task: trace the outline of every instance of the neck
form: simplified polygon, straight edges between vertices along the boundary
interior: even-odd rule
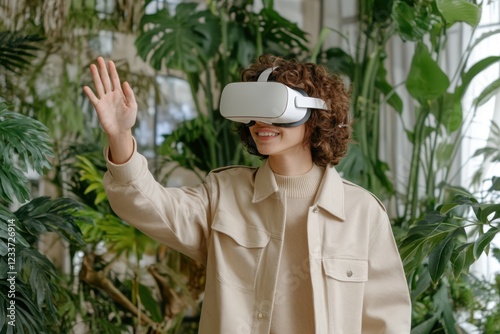
[[[285,176],[294,176],[306,174],[309,170],[310,171],[313,165],[312,157],[309,150],[308,154],[294,155],[292,156],[288,155],[278,156],[274,155],[268,157],[269,164],[272,171],[277,174]]]

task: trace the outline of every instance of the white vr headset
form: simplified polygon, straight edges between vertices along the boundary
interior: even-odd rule
[[[251,125],[257,121],[284,127],[291,127],[300,125],[304,123],[309,119],[311,112],[310,108],[317,109],[327,109],[325,101],[319,98],[309,97],[303,91],[290,88],[284,84],[277,82],[268,82],[267,80],[275,67],[264,70],[258,78],[257,82],[243,82],[231,83],[225,86],[222,92],[220,106],[220,111],[222,116],[232,121],[243,123]]]

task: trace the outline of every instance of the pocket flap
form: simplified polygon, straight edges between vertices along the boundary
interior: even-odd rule
[[[227,235],[236,241],[240,245],[247,248],[262,248],[266,246],[270,239],[270,234],[265,231],[240,223],[229,214],[219,211],[212,226],[212,229]]]
[[[368,261],[359,259],[348,259],[331,258],[327,259],[323,259],[323,265],[326,275],[340,281],[355,282],[362,282],[367,281],[368,277]]]

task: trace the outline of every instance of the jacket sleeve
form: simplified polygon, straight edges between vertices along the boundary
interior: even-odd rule
[[[384,211],[379,218],[380,222],[373,233],[370,241],[368,279],[365,289],[362,329],[362,333],[367,334],[383,333],[388,334],[406,334],[411,332],[411,304],[408,287],[399,253],[394,238],[389,220]]]
[[[149,170],[146,158],[136,151],[136,144],[134,139],[134,153],[127,163],[117,165],[108,160],[108,147],[104,152],[107,163],[108,170],[104,176],[103,183],[111,206],[115,213],[125,221],[149,236],[190,257],[204,264],[206,263],[207,249],[207,242],[209,231],[210,204],[208,186],[204,183],[197,187],[165,188],[155,180]]]

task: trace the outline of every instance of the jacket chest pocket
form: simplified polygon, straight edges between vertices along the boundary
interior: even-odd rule
[[[223,283],[239,290],[246,292],[253,291],[255,287],[257,272],[265,246],[269,243],[270,235],[265,231],[247,225],[235,219],[229,214],[219,211],[212,226],[212,246],[214,251],[216,268],[218,279]]]
[[[368,263],[366,260],[356,259],[332,258],[323,259],[323,265],[326,276],[331,278],[338,282],[354,283],[359,282],[363,282],[367,281],[368,277]]]

